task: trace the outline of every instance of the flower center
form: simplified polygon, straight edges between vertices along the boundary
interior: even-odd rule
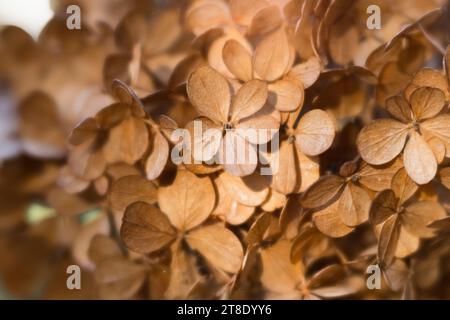
[[[289,135],[288,140],[287,139],[288,143],[293,143],[295,140],[295,136],[293,135]]]
[[[224,130],[229,130],[233,128],[233,127],[232,123],[228,122],[223,125]]]
[[[359,174],[355,174],[351,176],[351,181],[354,183],[358,182],[360,179],[361,178]]]

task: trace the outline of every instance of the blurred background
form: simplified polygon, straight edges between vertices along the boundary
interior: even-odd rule
[[[114,36],[114,31],[120,20],[133,10],[155,14],[161,9],[168,8],[183,1],[97,0],[93,1],[75,0],[0,0],[0,282],[0,299],[57,298],[89,298],[96,297],[92,284],[92,274],[93,266],[88,257],[88,250],[91,238],[96,232],[108,233],[108,219],[102,208],[106,191],[103,184],[102,197],[90,188],[81,194],[69,193],[60,187],[68,181],[61,181],[60,172],[65,170],[68,153],[67,136],[78,123],[112,102],[111,95],[106,91],[115,77],[129,83],[130,52],[117,44],[127,40]],[[66,266],[77,263],[83,270],[82,284],[83,290],[66,290]],[[67,5],[77,4],[81,9],[81,30],[70,30],[66,27]],[[150,58],[159,57],[162,61],[152,65],[162,71],[158,75],[167,76],[167,62],[171,67],[181,59],[176,53],[160,57],[154,51]],[[147,74],[139,81],[145,85],[139,93],[144,95],[158,88],[160,82]],[[179,31],[178,15],[170,16],[171,26],[163,25],[165,32],[175,28],[175,38],[164,36],[170,41],[178,39]]]
[[[10,25],[14,25],[19,27],[26,31],[35,38],[36,38],[45,25],[51,18],[53,14],[53,9],[52,11],[50,0],[15,0],[17,1],[0,0],[0,26]]]

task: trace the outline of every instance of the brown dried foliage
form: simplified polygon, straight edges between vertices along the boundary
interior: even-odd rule
[[[63,20],[65,1],[54,5],[55,15],[36,41],[19,27],[6,27],[0,31],[0,103],[3,108],[0,118],[0,278],[9,295],[22,298],[177,299],[317,299],[450,298],[445,284],[450,276],[450,191],[450,50],[444,12],[450,8],[442,1],[332,1],[212,0],[168,1],[119,1],[117,7],[106,1],[78,1],[86,14],[81,31],[68,31]],[[83,269],[83,290],[76,292],[65,289],[65,267],[75,263]],[[172,134],[179,128],[191,133],[190,163],[175,162],[173,155],[180,155],[180,140]],[[376,263],[385,276],[381,290],[368,290],[365,285],[365,269]],[[369,30],[366,26],[368,4],[378,4],[382,13],[382,29]],[[251,155],[238,164],[209,161],[238,155],[240,145]],[[272,129],[263,137],[242,136],[232,129]],[[193,134],[199,121],[204,133],[216,128],[218,137]]]

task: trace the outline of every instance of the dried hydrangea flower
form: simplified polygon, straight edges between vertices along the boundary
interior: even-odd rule
[[[304,95],[304,90],[311,86],[317,79],[321,70],[320,62],[317,58],[313,57],[302,63],[293,66],[295,55],[292,46],[289,42],[286,33],[282,28],[269,34],[258,43],[253,54],[246,48],[236,40],[228,40],[224,45],[222,54],[224,63],[227,68],[232,75],[241,81],[248,81],[253,78],[260,79],[267,82],[269,87],[269,101],[278,111],[288,112],[296,110],[303,105]]]
[[[418,249],[420,239],[434,237],[434,230],[428,227],[429,224],[446,216],[445,209],[438,203],[430,201],[418,201],[411,198],[417,190],[417,186],[407,175],[404,169],[401,169],[392,180],[392,189],[385,190],[379,193],[372,203],[370,210],[370,219],[373,224],[382,227],[379,234],[378,251],[378,260],[384,265],[389,266],[393,261],[394,257],[404,257],[409,255]]]
[[[179,170],[173,183],[168,186],[161,186],[158,191],[158,202],[160,209],[153,205],[141,201],[135,202],[128,206],[125,212],[121,229],[121,236],[128,248],[133,251],[146,254],[151,253],[169,247],[171,243],[173,263],[180,259],[189,259],[189,252],[179,252],[180,250],[185,251],[177,239],[185,241],[191,249],[197,251],[215,268],[224,272],[235,273],[239,271],[242,262],[243,252],[240,242],[233,233],[220,223],[204,223],[211,213],[214,207],[216,198],[213,185],[209,177],[198,177],[186,170]],[[178,273],[183,272],[172,264],[172,282],[179,280]],[[181,201],[173,201],[173,194],[179,194]],[[171,286],[181,286],[183,283],[172,283]]]
[[[312,276],[307,276],[307,268],[300,262],[293,264],[290,260],[290,256],[291,244],[286,240],[280,240],[268,248],[262,250],[261,255],[262,259],[263,271],[261,278],[263,285],[268,291],[268,297],[274,298],[315,300],[320,299],[344,297],[354,294],[360,290],[362,286],[362,281],[358,277],[347,275],[345,270],[338,264],[329,265],[313,274]]]
[[[408,100],[401,95],[390,98],[386,103],[386,109],[394,119],[384,119],[376,120],[361,130],[357,140],[358,148],[362,158],[370,164],[378,165],[386,163],[392,160],[403,150],[403,162],[406,170],[415,183],[424,184],[432,180],[436,174],[438,162],[442,161],[442,157],[436,153],[450,143],[446,128],[450,122],[450,117],[446,114],[440,114],[445,105],[445,95],[441,90],[424,86],[414,91]],[[433,137],[438,139],[430,141]]]
[[[94,276],[99,292],[100,297],[104,299],[129,299],[133,297],[144,284],[147,274],[145,267],[132,261],[123,254],[118,245],[114,240],[104,235],[96,235],[92,240],[89,250],[89,254],[96,267]]]
[[[357,165],[353,162],[348,162],[341,167],[340,176],[332,175],[323,177],[315,183],[302,195],[301,202],[305,208],[318,209],[313,215],[313,220],[318,229],[324,233],[332,237],[341,237],[351,232],[355,226],[359,225],[368,220],[371,201],[371,197],[367,190],[359,182],[360,176],[357,170]]]
[[[190,100],[200,116],[200,121],[209,128],[215,129],[222,134],[217,140],[214,136],[211,146],[211,138],[202,134],[199,141],[194,141],[194,148],[199,148],[200,152],[193,150],[194,158],[196,154],[201,155],[199,161],[209,161],[218,154],[226,171],[234,175],[243,176],[251,174],[256,168],[256,160],[257,156],[254,144],[268,143],[280,125],[275,113],[264,108],[267,98],[267,86],[264,82],[257,80],[252,80],[241,86],[232,99],[230,85],[224,77],[210,67],[205,66],[199,68],[191,74],[187,84],[187,91]],[[259,134],[255,137],[242,135],[242,131],[247,129],[260,129],[266,132],[263,138]],[[246,155],[245,161],[241,164],[237,160],[237,153],[242,147]],[[195,125],[195,120],[187,127]]]
[[[327,150],[332,144],[335,134],[335,126],[332,117],[324,111],[319,109],[315,109],[308,112],[303,115],[298,123],[295,122],[300,112],[288,114],[288,117],[283,127],[282,138],[278,150],[271,150],[271,154],[268,155],[273,174],[272,181],[272,188],[283,194],[297,193],[305,190],[319,178],[319,166],[317,156]]]
[[[149,141],[147,124],[144,119],[146,114],[140,101],[135,94],[127,86],[117,80],[113,85],[113,90],[119,102],[106,107],[96,114],[95,118],[88,118],[76,127],[71,134],[69,140],[74,146],[69,154],[69,165],[73,173],[78,177],[87,180],[94,180],[102,175],[108,163],[112,164],[123,162],[131,165],[141,159],[147,149]]]

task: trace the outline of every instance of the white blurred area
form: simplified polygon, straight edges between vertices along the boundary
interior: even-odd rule
[[[4,25],[14,25],[23,29],[29,33],[35,38],[37,37],[44,26],[51,18],[53,14],[50,5],[50,0],[0,0],[0,27]]]

